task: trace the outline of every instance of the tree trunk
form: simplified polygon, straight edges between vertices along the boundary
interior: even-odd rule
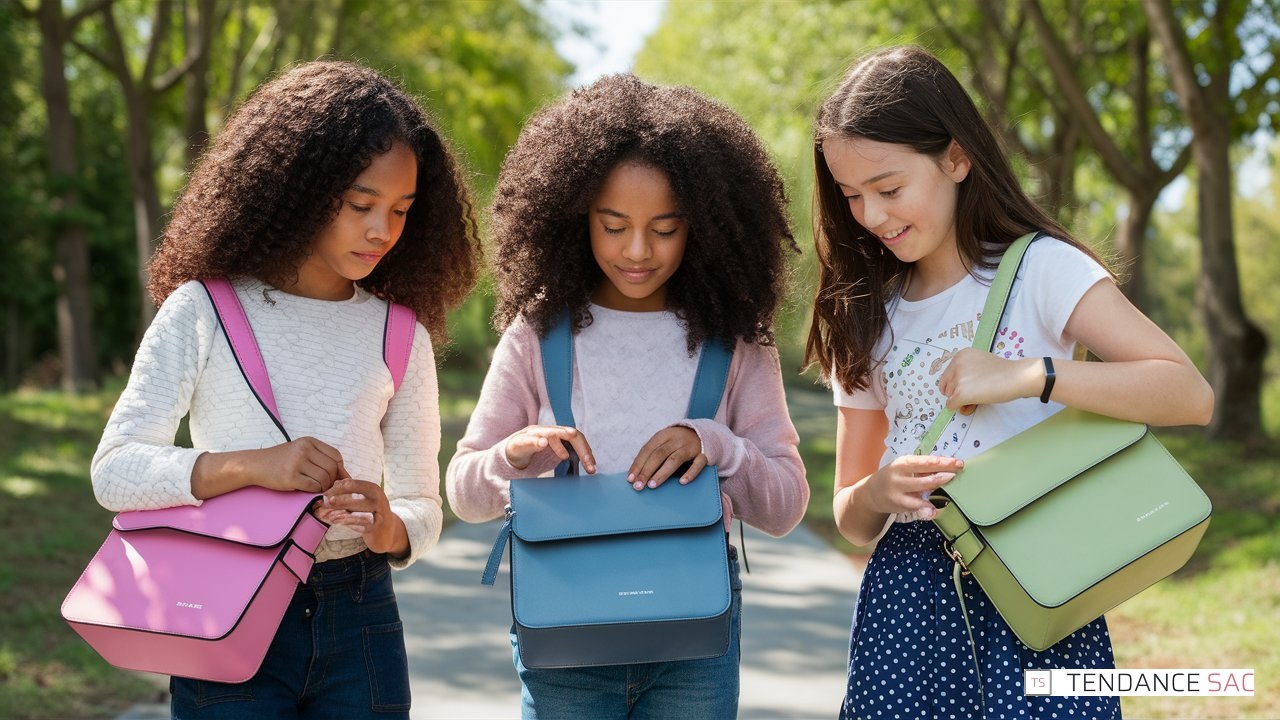
[[[1257,441],[1263,437],[1260,398],[1267,337],[1245,314],[1240,293],[1232,214],[1232,170],[1229,158],[1233,109],[1229,86],[1233,60],[1225,36],[1234,31],[1225,20],[1228,11],[1221,5],[1216,6],[1207,31],[1211,34],[1207,52],[1215,55],[1207,71],[1192,59],[1183,28],[1176,18],[1169,0],[1143,0],[1151,26],[1165,50],[1166,65],[1181,106],[1193,130],[1192,155],[1200,174],[1197,191],[1202,265],[1198,291],[1207,329],[1209,379],[1217,398],[1208,434],[1215,439]],[[1200,85],[1201,72],[1207,77],[1207,85]]]
[[[1209,351],[1208,374],[1216,395],[1215,412],[1209,428],[1210,435],[1216,439],[1253,440],[1261,436],[1261,388],[1268,341],[1262,330],[1245,315],[1240,294],[1238,268],[1235,254],[1231,188],[1232,170],[1229,158],[1228,122],[1223,122],[1218,131],[1196,132],[1194,155],[1199,172],[1199,227],[1202,267],[1198,291],[1205,318]]]
[[[1158,195],[1148,191],[1130,188],[1128,198],[1128,215],[1120,225],[1114,244],[1118,255],[1120,283],[1120,288],[1132,303],[1141,310],[1147,307],[1147,284],[1144,272],[1144,250],[1146,243],[1146,234]]]
[[[92,329],[92,305],[89,281],[89,257],[86,233],[78,218],[81,204],[77,186],[79,175],[76,153],[76,136],[66,77],[63,49],[68,38],[68,30],[59,0],[42,0],[37,11],[41,35],[42,88],[47,113],[48,166],[53,222],[57,252],[53,275],[58,288],[56,307],[62,386],[65,391],[78,392],[96,387],[98,379]]]
[[[146,290],[149,278],[148,265],[155,249],[155,243],[161,233],[162,211],[154,173],[155,163],[151,143],[151,125],[147,109],[150,103],[140,95],[142,91],[135,87],[132,92],[126,91],[124,99],[126,108],[129,169],[135,224],[135,243],[137,254],[137,273],[140,295],[137,335],[139,342],[155,314],[155,307]]]
[[[193,64],[184,80],[184,135],[187,143],[186,150],[187,170],[191,169],[207,144],[209,137],[206,115],[209,87],[209,52],[203,52]],[[213,0],[196,0],[194,10],[190,4],[184,5],[186,40],[188,47],[197,46],[209,49],[214,28],[214,13]]]
[[[16,299],[10,298],[4,309],[5,315],[5,322],[4,388],[14,388],[20,383],[23,369],[23,362],[27,359],[30,343],[30,330],[24,327],[22,312]]]
[[[1079,121],[1069,113],[1061,113],[1055,119],[1055,128],[1046,150],[1038,160],[1038,168],[1043,181],[1042,205],[1056,219],[1065,222],[1069,214],[1074,211],[1075,191],[1074,177],[1077,165],[1076,154],[1081,138]]]

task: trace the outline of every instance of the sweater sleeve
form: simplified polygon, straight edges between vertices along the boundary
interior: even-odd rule
[[[407,531],[410,548],[408,555],[402,558],[389,558],[393,568],[402,569],[409,566],[438,542],[443,520],[438,458],[441,432],[438,385],[434,356],[429,335],[423,326],[417,325],[410,361],[401,385],[392,398],[381,424],[384,443],[384,488],[393,511],[403,521]]]
[[[718,466],[722,479],[721,490],[729,497],[734,516],[774,536],[784,536],[799,523],[806,509],[810,493],[802,460],[798,451],[799,437],[788,415],[778,353],[774,348],[738,341],[724,398],[715,419],[690,419],[677,424],[692,428],[698,434],[709,462]]]
[[[541,377],[541,357],[537,337],[532,328],[519,319],[505,332],[496,349],[476,407],[446,472],[446,491],[451,508],[460,519],[469,522],[481,522],[502,516],[509,499],[509,485],[511,479],[541,475],[554,469],[556,463],[549,453],[539,455],[528,468],[516,469],[506,460],[505,439],[520,429],[538,423],[541,397],[545,396],[544,382]]]
[[[202,504],[191,492],[191,471],[202,450],[174,446],[175,436],[182,418],[187,415],[199,376],[218,331],[217,317],[200,283],[187,283],[176,290],[163,304],[147,330],[137,352],[128,382],[113,410],[91,464],[90,475],[97,501],[110,511],[140,510]]]

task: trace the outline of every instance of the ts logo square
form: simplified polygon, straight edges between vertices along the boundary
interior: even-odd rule
[[[1047,670],[1026,670],[1024,673],[1024,694],[1028,696],[1046,696],[1051,694],[1051,671]]]

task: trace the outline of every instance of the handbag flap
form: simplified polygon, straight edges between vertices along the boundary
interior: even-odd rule
[[[181,532],[158,530],[147,532],[111,532],[60,608],[67,621],[144,630],[152,632],[216,640],[231,632],[264,582],[280,554],[280,550],[227,542],[213,542]]]
[[[268,547],[277,545],[287,538],[301,517],[319,496],[313,493],[273,490],[257,486],[251,486],[205,500],[200,506],[179,506],[161,509],[120,512],[113,520],[113,527],[122,532],[158,528],[168,528],[198,535],[219,538],[251,546]]]
[[[975,525],[986,526],[999,522],[1058,487],[1085,469],[1103,461],[1141,439],[1149,431],[1145,425],[1103,416],[1072,408],[1066,408],[1036,425],[965,461],[965,467],[953,480],[940,488]]]
[[[731,593],[726,536],[722,528],[714,525],[669,532],[605,535],[556,543],[527,542],[515,537],[512,546],[512,608],[515,621],[526,628],[550,628],[568,626],[706,619],[721,615],[730,608]],[[637,492],[622,484],[628,491],[641,496],[654,490]]]
[[[626,473],[545,477],[518,479],[511,481],[512,532],[525,542],[535,542],[659,530],[704,527],[721,521],[722,509],[717,468],[709,465],[689,484],[681,485],[675,477],[656,488],[635,491],[626,480]]]
[[[1088,469],[1002,522],[977,530],[1027,593],[1043,607],[1059,607],[1125,568],[1146,562],[1164,565],[1168,573],[1181,566],[1192,553],[1212,509],[1208,497],[1150,433],[1135,444]],[[1181,535],[1189,539],[1183,543],[1170,543]],[[1146,585],[1127,587],[1130,595]],[[1128,596],[1115,597],[1116,603]]]

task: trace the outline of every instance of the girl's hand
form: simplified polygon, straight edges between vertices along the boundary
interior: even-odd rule
[[[928,494],[951,480],[964,465],[962,460],[940,456],[900,456],[868,477],[865,482],[869,509],[884,513],[918,513],[925,519],[933,519],[937,511],[928,499]]]
[[[204,453],[198,457],[192,473],[192,492],[198,498],[212,497],[238,488],[256,485],[275,490],[321,493],[327,490],[338,480],[349,476],[343,464],[341,453],[335,448],[312,437],[304,437],[265,449]]]
[[[525,427],[508,437],[505,444],[505,452],[508,463],[514,468],[522,470],[528,467],[534,457],[541,453],[550,452],[562,461],[569,459],[569,451],[565,446],[565,442],[571,446],[582,464],[583,470],[588,474],[595,474],[596,468],[593,453],[586,439],[580,431],[573,427],[536,425]]]
[[[674,474],[680,466],[689,463],[689,467],[680,478],[680,484],[690,483],[709,462],[703,453],[700,439],[694,430],[683,426],[672,426],[659,431],[639,451],[628,472],[628,480],[636,490],[658,487]]]
[[[388,498],[379,484],[347,477],[333,484],[325,494],[322,503],[316,507],[315,515],[326,523],[346,526],[360,533],[369,549],[375,552],[402,556],[408,552],[408,536],[402,520],[391,510]]]
[[[1038,396],[1043,388],[1044,380],[1043,361],[1039,358],[1020,358],[1016,360],[1008,360],[975,348],[965,348],[956,353],[939,379],[938,388],[947,399],[946,406],[967,415],[971,413],[976,405],[1001,403],[1020,398]]]

